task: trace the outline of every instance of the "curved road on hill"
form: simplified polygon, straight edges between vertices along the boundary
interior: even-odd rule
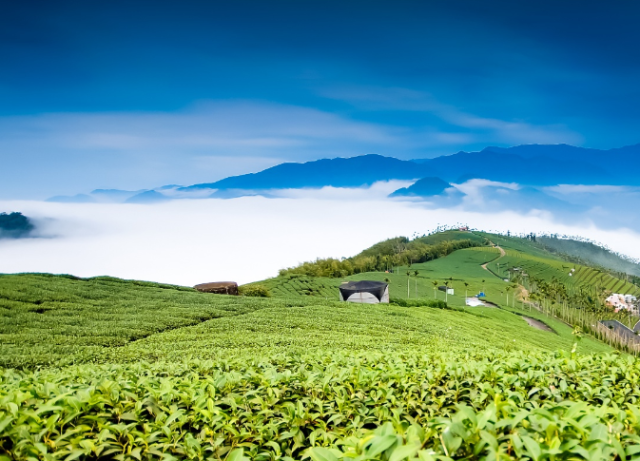
[[[500,259],[506,255],[506,253],[504,249],[497,245],[494,245],[495,248],[499,249],[500,253],[500,256],[491,261],[488,262],[481,265],[482,268],[490,272],[492,272],[487,268],[487,264],[490,262],[494,262]],[[496,275],[494,274],[492,273],[492,275]]]
[[[523,316],[523,319],[532,327],[541,330],[555,332],[554,330],[544,323],[538,320],[529,317]],[[506,254],[505,250],[498,245],[494,245],[494,247],[499,249],[501,255],[493,260],[481,265],[481,267],[489,272],[493,275],[499,278],[498,276],[487,268],[487,263],[497,261],[505,256]],[[528,296],[528,292],[524,286],[518,285],[522,299],[525,303],[534,306],[538,311],[538,307],[531,303],[525,300]],[[514,291],[514,297],[516,294]]]

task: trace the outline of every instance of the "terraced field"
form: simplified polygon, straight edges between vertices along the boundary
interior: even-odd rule
[[[615,293],[640,294],[638,287],[627,281],[617,278],[593,268],[530,254],[511,249],[505,249],[506,253],[505,257],[488,264],[487,267],[500,278],[509,279],[518,272],[508,270],[516,268],[535,278],[549,281],[556,280],[568,287],[574,289],[583,288],[601,287]]]
[[[317,297],[334,300],[337,299],[338,293],[337,288],[340,284],[341,280],[332,278],[297,276],[288,275],[265,280],[257,283],[266,287],[270,292],[272,296],[284,298],[292,297],[307,296]]]

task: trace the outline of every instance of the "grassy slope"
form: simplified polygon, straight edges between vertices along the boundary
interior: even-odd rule
[[[263,299],[209,295],[181,288],[107,279],[76,280],[64,277],[36,275],[3,275],[0,279],[0,366],[27,366],[104,361],[156,360],[161,359],[180,360],[186,357],[208,358],[259,348],[266,350],[322,348],[365,350],[423,347],[447,347],[456,344],[471,348],[509,347],[524,350],[568,349],[573,339],[567,330],[559,328],[559,335],[531,329],[520,317],[494,309],[475,309],[473,314],[429,308],[412,308],[347,304],[310,297],[291,299]],[[480,251],[471,252],[465,250],[452,255],[463,261],[479,257]],[[586,341],[583,349],[591,352],[607,350],[603,345]],[[476,264],[467,266],[470,280]],[[443,266],[445,260],[433,262]]]
[[[470,232],[464,231],[450,230],[432,234],[425,237],[421,237],[416,240],[420,241],[426,244],[435,244],[440,243],[445,241],[460,240],[470,240],[479,243],[484,243],[484,236],[477,233]]]
[[[548,281],[556,279],[564,284],[570,289],[577,289],[581,287],[590,288],[596,284],[617,293],[640,294],[640,289],[631,283],[591,267],[564,261],[559,257],[540,248],[527,240],[487,234],[491,241],[501,246],[507,252],[507,256],[486,266],[499,276],[505,278],[509,277],[508,268],[517,267],[524,269],[531,276]],[[571,269],[576,269],[570,277]]]
[[[341,279],[320,277],[294,276],[288,276],[276,277],[255,283],[266,286],[273,296],[278,298],[301,297],[299,296],[325,298],[331,300],[337,299],[337,287],[341,284]]]
[[[625,272],[633,275],[640,276],[640,264],[635,263],[593,243],[568,239],[564,239],[552,237],[538,237],[537,241],[546,247],[562,253],[570,255],[600,266],[616,271]]]
[[[389,461],[390,454],[371,454],[371,430],[399,431],[405,444],[417,433],[417,444],[435,453],[465,459],[496,458],[493,445],[508,459],[534,458],[537,450],[556,450],[562,439],[565,454],[578,445],[592,459],[610,459],[617,445],[607,437],[607,428],[614,427],[624,447],[633,447],[638,436],[634,388],[638,387],[638,363],[627,357],[583,355],[611,351],[606,345],[585,338],[579,346],[580,357],[549,352],[569,348],[574,340],[567,326],[553,325],[558,334],[532,329],[520,317],[502,309],[476,308],[465,311],[428,308],[348,304],[324,299],[293,287],[287,297],[262,299],[202,294],[186,288],[111,279],[76,280],[65,277],[26,274],[0,276],[0,366],[62,365],[34,372],[0,371],[0,459],[94,459],[99,457],[138,460],[170,456],[180,459],[241,459],[228,451],[241,446],[251,460],[303,459],[309,446],[327,446],[341,459],[354,459],[339,452],[354,444],[367,451],[367,459]],[[428,295],[433,293],[430,282],[452,276],[457,295],[449,298],[452,305],[461,305],[460,284],[463,279],[479,290],[483,277],[489,297],[500,303],[499,292],[506,284],[479,266],[499,254],[493,248],[472,248],[410,269],[421,271],[416,280]],[[393,277],[392,290],[406,289],[406,275],[377,273],[361,277]],[[611,402],[631,410],[628,417],[622,411],[603,412],[602,407]],[[529,441],[513,448],[514,434]],[[549,417],[562,429],[547,431]],[[374,443],[387,443],[390,436],[383,436]],[[435,459],[425,450],[420,459]]]
[[[510,277],[507,268],[520,267],[532,276],[549,281],[557,278],[572,289],[599,283],[612,291],[637,294],[639,288],[630,283],[600,272],[596,269],[567,262],[527,240],[493,234],[450,231],[425,237],[429,243],[436,243],[449,239],[473,238],[479,241],[489,240],[506,250],[506,256],[501,258],[498,248],[482,247],[459,250],[444,258],[406,267],[396,267],[394,273],[374,272],[352,275],[344,280],[389,280],[391,298],[418,299],[430,298],[445,299],[444,292],[434,290],[433,281],[441,285],[447,280],[456,293],[447,297],[448,304],[455,307],[465,307],[465,290],[470,296],[484,291],[488,300],[519,315],[525,315],[542,320],[562,335],[571,335],[571,328],[559,321],[526,308],[521,302],[514,302],[513,289],[508,294],[507,287],[511,284],[502,280]],[[342,279],[310,278],[291,279],[278,277],[262,282],[272,289],[275,296],[280,296],[284,293],[290,298],[313,295],[335,300],[338,296],[337,287]],[[568,275],[571,268],[577,268],[573,276]],[[480,266],[486,262],[489,272]],[[412,274],[409,278],[406,274],[407,270]],[[418,275],[413,274],[417,269]]]
[[[70,277],[41,274],[23,274],[19,275],[0,275],[0,366],[47,364],[51,362],[68,361],[83,356],[87,361],[105,347],[117,347],[162,331],[197,324],[212,318],[242,314],[254,308],[237,302],[237,298],[214,298],[190,288],[109,278],[78,279]]]

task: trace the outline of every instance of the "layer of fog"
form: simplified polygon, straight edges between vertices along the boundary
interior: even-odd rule
[[[362,189],[347,191],[329,188],[319,191],[283,192],[284,198],[247,197],[229,200],[183,200],[151,205],[121,204],[68,204],[26,201],[0,202],[0,211],[20,211],[36,220],[40,230],[39,238],[0,241],[0,273],[30,272],[68,273],[82,277],[104,275],[188,285],[215,280],[232,280],[243,283],[277,275],[279,269],[319,257],[340,257],[353,255],[382,239],[402,235],[424,234],[439,225],[465,224],[481,230],[516,233],[547,232],[583,236],[608,245],[612,250],[638,258],[640,254],[640,234],[627,229],[602,229],[593,224],[587,215],[575,222],[560,222],[551,213],[540,211],[517,213],[512,211],[478,212],[454,208],[428,208],[421,202],[388,200],[384,198],[386,190],[398,184],[377,185],[376,193],[364,193]]]

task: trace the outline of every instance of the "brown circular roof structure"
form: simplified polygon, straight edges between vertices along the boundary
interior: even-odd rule
[[[228,282],[216,282],[204,283],[193,286],[198,291],[211,293],[237,295],[238,293],[238,286],[236,282],[226,281]]]

